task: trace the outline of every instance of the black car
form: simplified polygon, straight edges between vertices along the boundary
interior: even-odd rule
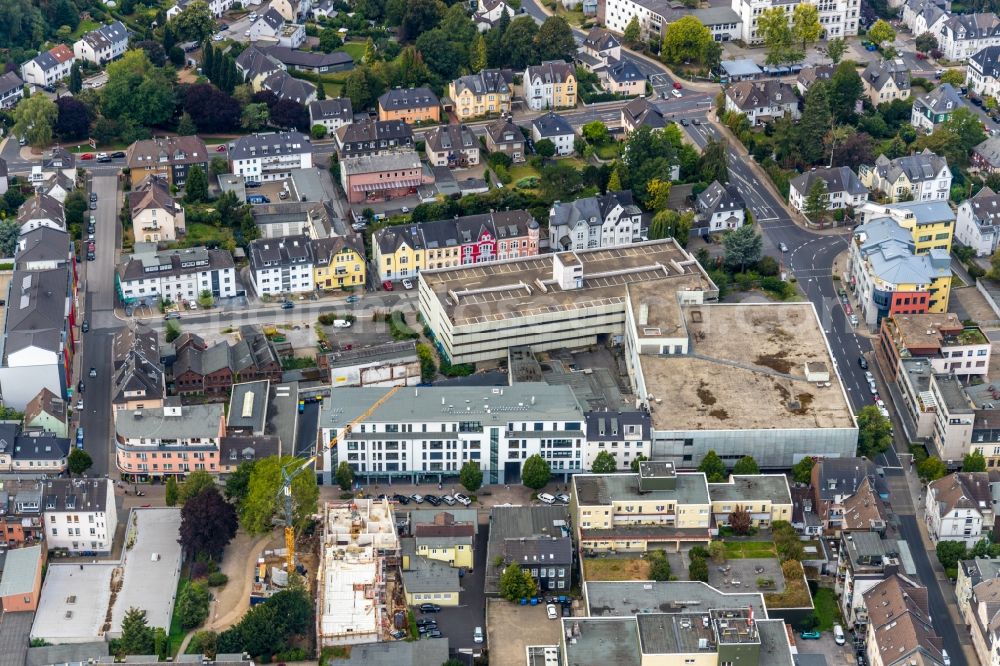
[[[396,494],[392,496],[392,500],[402,505],[407,505],[411,502],[409,498],[400,494]]]
[[[126,153],[122,151],[117,151],[112,153],[111,152],[110,156],[115,159],[119,159],[124,158],[126,157]]]
[[[437,620],[430,618],[420,618],[416,620],[417,627],[425,627],[431,625],[437,628]]]
[[[88,261],[94,261],[95,259],[95,255],[93,251],[87,253],[87,257],[86,257]]]
[[[687,119],[681,118],[680,121],[679,121],[682,126],[687,126],[688,124],[688,123]]]
[[[96,210],[97,208],[97,203],[92,201],[90,204],[90,210]]]
[[[441,611],[441,607],[439,605],[431,603],[424,603],[419,606],[419,610],[423,613],[436,613]]]
[[[78,383],[78,388],[77,386],[78,393],[80,393],[84,392],[85,388],[85,384],[81,379]]]
[[[97,158],[97,162],[102,163],[108,163],[112,161],[112,158],[108,155],[109,156],[105,156]]]
[[[868,369],[868,363],[866,359],[862,356],[858,356],[858,363],[861,369],[866,370]]]
[[[91,192],[90,196],[89,201],[94,202],[98,201],[98,196],[95,192]]]
[[[433,506],[439,506],[443,501],[435,495],[431,494],[424,495],[425,502],[426,501]]]
[[[248,181],[246,182],[245,183],[245,188],[259,188],[261,185],[261,183],[257,181]]]
[[[281,309],[285,310],[294,308],[294,303],[290,301],[286,301],[281,303]]]
[[[86,334],[89,330],[90,326],[89,327],[89,322],[88,320],[84,320],[82,324],[82,332]]]

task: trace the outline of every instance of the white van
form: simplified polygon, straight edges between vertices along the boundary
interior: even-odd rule
[[[351,322],[348,320],[338,319],[333,321],[333,326],[336,328],[347,328],[351,327]]]
[[[538,495],[538,499],[542,502],[546,504],[552,504],[555,502],[555,498],[553,495],[546,493],[542,493]]]
[[[482,627],[476,626],[474,633],[474,643],[478,644],[482,644],[484,641],[484,636]]]
[[[841,625],[835,624],[833,627],[833,631],[835,642],[839,645],[844,645],[846,642],[846,637]]]

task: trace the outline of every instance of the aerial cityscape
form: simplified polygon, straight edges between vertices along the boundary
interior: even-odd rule
[[[0,0],[0,458],[0,666],[182,663],[231,666],[1000,666],[1000,327],[1000,0]]]

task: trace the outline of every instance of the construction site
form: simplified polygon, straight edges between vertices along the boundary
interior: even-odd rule
[[[356,499],[342,502],[328,502],[320,508],[322,533],[319,549],[317,584],[317,649],[373,642],[389,639],[389,635],[396,627],[397,612],[405,609],[405,601],[397,581],[401,555],[391,503],[387,500]]]

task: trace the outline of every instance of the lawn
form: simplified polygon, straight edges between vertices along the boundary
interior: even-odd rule
[[[169,648],[167,654],[170,656],[176,655],[186,634],[181,625],[177,604],[175,602],[171,620],[168,639]],[[183,591],[190,583],[190,579],[183,575],[179,578],[175,600],[180,598]]]
[[[101,24],[90,20],[82,20],[79,24],[77,29],[72,33],[71,37],[74,41],[78,40],[86,33],[97,29],[101,27]]]
[[[510,167],[509,171],[513,184],[524,178],[534,177],[532,178],[539,178],[540,176],[539,172],[531,166],[526,163]]]
[[[776,552],[773,542],[749,541],[725,541],[726,555],[728,559],[739,559],[756,558],[777,557]]]
[[[584,568],[584,578],[588,581],[616,581],[649,580],[649,564],[646,559],[632,558],[587,558],[583,560]]]
[[[232,230],[225,228],[219,228],[212,225],[201,223],[191,223],[186,226],[187,233],[183,241],[177,245],[180,247],[186,247],[202,245],[211,242],[215,242],[222,244],[234,239]]]
[[[595,153],[601,160],[612,160],[618,158],[620,154],[620,143],[614,141],[607,144],[600,146],[595,149]]]
[[[352,57],[356,64],[360,64],[363,58],[366,48],[366,44],[363,42],[347,42],[342,45],[341,49]]]
[[[804,608],[810,606],[810,597],[809,590],[804,577],[804,571],[802,565],[793,559],[782,563],[782,573],[784,577],[785,589],[780,593],[765,594],[765,603],[768,608]]]
[[[814,596],[815,614],[818,620],[818,624],[817,629],[821,631],[831,631],[834,624],[840,622],[840,613],[835,593],[832,589],[826,588],[819,588]]]

